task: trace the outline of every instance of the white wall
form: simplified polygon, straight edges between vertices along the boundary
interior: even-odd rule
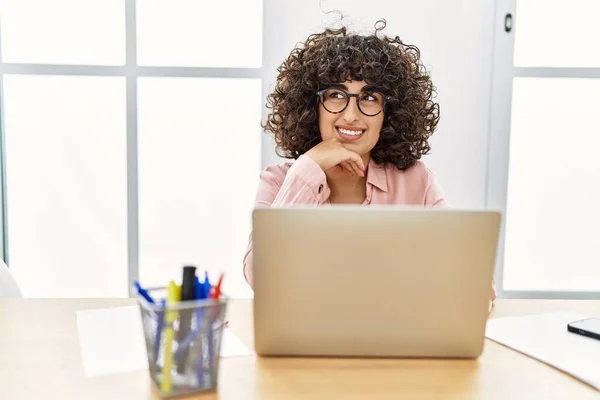
[[[321,6],[324,11],[341,10],[352,29],[372,31],[375,22],[383,16],[387,21],[386,35],[398,36],[407,43],[417,45],[421,51],[423,61],[430,71],[437,89],[441,112],[441,120],[431,142],[433,152],[423,160],[437,175],[452,206],[465,207],[481,207],[485,205],[488,146],[488,134],[493,38],[494,0],[380,0],[324,1]],[[264,0],[265,20],[263,65],[265,77],[263,87],[265,97],[272,88],[277,76],[277,68],[297,43],[305,40],[309,34],[317,31],[339,19],[338,14],[324,14],[317,0]],[[266,134],[263,143],[263,166],[283,161],[275,155],[272,141]]]

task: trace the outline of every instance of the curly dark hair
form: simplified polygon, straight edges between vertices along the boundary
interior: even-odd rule
[[[267,106],[271,111],[262,127],[273,135],[277,146],[277,154],[287,159],[296,159],[321,141],[318,124],[318,100],[317,91],[348,80],[364,80],[367,84],[375,86],[385,95],[391,97],[386,103],[383,125],[379,140],[371,152],[371,157],[377,164],[393,164],[402,170],[408,168],[431,150],[428,141],[439,121],[439,105],[433,101],[436,92],[429,75],[421,62],[419,48],[404,44],[399,37],[391,38],[377,35],[385,26],[385,19],[376,23],[374,34],[366,36],[348,33],[347,28],[327,29],[321,33],[310,35],[302,46],[296,47],[278,69],[279,73],[275,89],[267,98]]]

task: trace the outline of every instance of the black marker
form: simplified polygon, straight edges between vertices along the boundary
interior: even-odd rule
[[[196,267],[192,266],[183,266],[183,276],[181,290],[181,301],[196,300],[195,288],[196,272]],[[182,310],[180,316],[180,324],[178,332],[178,342],[181,344],[188,334],[191,328],[191,322],[193,311],[191,310]],[[177,371],[183,374],[188,355],[188,349],[184,349],[180,359],[177,363]]]

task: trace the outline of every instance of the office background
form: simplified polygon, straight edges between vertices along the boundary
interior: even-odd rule
[[[184,263],[228,275],[225,290],[234,297],[251,297],[240,268],[250,229],[250,213],[260,170],[269,164],[283,162],[275,155],[272,140],[260,130],[266,96],[276,80],[277,67],[296,43],[340,18],[330,10],[341,10],[351,29],[367,32],[380,17],[387,20],[386,32],[418,46],[437,86],[442,118],[432,141],[433,152],[424,160],[437,175],[452,207],[493,207],[508,212],[496,273],[501,297],[529,297],[600,298],[600,259],[596,229],[600,221],[600,161],[593,156],[600,144],[600,131],[593,123],[600,107],[600,53],[594,51],[600,5],[594,0],[487,0],[369,1],[241,0],[207,3],[196,0],[1,0],[0,5],[0,111],[2,139],[2,254],[26,297],[127,297],[130,280],[138,278],[147,286],[160,285],[179,274]]]

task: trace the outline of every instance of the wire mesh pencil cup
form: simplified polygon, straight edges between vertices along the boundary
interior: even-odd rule
[[[140,309],[146,346],[150,377],[159,394],[163,398],[213,390],[217,389],[221,342],[228,298],[183,301],[172,304],[165,304],[164,300],[151,303],[137,293],[135,293]],[[166,299],[166,288],[147,289],[153,299]]]

